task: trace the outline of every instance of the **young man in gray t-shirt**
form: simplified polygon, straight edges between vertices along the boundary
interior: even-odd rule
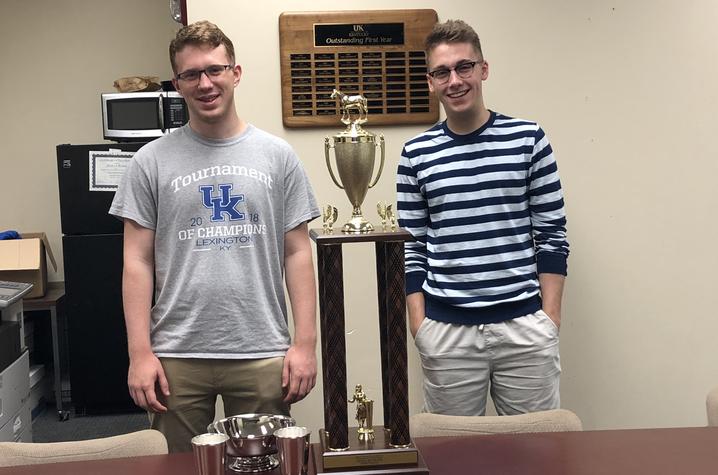
[[[306,223],[320,214],[311,188],[298,158],[287,143],[248,124],[237,115],[233,94],[241,76],[241,67],[235,64],[233,43],[211,22],[198,22],[182,28],[169,46],[176,88],[188,102],[190,124],[141,148],[136,154],[113,201],[110,213],[125,220],[123,295],[130,361],[128,385],[135,403],[149,411],[153,426],[166,434],[171,451],[190,451],[190,437],[202,432],[213,419],[216,395],[222,395],[227,415],[257,412],[288,414],[290,404],[305,397],[316,382],[315,278]],[[290,342],[283,284],[289,293],[295,330],[294,339]]]

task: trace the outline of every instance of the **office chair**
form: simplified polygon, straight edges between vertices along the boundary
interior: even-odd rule
[[[412,437],[437,436],[456,436],[482,434],[578,431],[582,431],[582,424],[578,416],[571,411],[564,409],[557,409],[524,414],[501,416],[460,416],[425,413],[416,414],[410,417],[410,429]]]
[[[718,426],[718,387],[715,387],[708,393],[706,401],[706,405],[708,424],[710,426]]]
[[[0,467],[41,464],[129,457],[144,455],[168,454],[168,446],[164,435],[156,430],[148,429],[110,437],[78,441],[42,443],[0,442]]]

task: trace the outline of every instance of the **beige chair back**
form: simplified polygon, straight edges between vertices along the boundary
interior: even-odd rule
[[[477,434],[519,433],[534,432],[582,431],[582,423],[576,414],[566,409],[557,409],[517,415],[499,416],[459,416],[422,413],[411,416],[410,421],[410,429],[412,437],[439,436],[457,436]]]
[[[718,426],[718,387],[714,387],[708,394],[706,401],[706,405],[708,424],[710,426]]]
[[[79,441],[44,443],[0,442],[0,467],[54,463],[59,462],[81,461],[128,457],[146,455],[168,454],[168,446],[164,435],[156,430],[149,429],[116,436]]]

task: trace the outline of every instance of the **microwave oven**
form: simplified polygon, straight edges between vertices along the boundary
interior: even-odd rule
[[[102,94],[103,135],[105,139],[121,142],[128,141],[144,141],[153,139],[169,133],[187,123],[189,117],[186,104],[180,94],[175,91],[157,91],[151,92],[108,93]]]

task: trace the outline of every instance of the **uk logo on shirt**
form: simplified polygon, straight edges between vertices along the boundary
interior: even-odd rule
[[[199,189],[202,194],[202,202],[205,207],[212,210],[211,218],[211,222],[224,221],[229,217],[229,221],[245,220],[245,214],[238,211],[235,206],[244,201],[244,194],[231,195],[233,184],[219,184],[217,196],[215,193],[215,189],[214,185],[200,186]]]

